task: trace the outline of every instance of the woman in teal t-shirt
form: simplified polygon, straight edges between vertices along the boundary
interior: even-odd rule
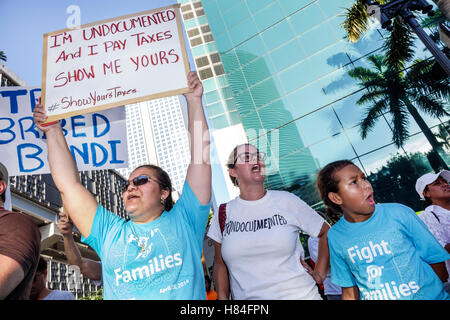
[[[132,221],[126,221],[104,209],[80,182],[76,166],[67,145],[59,123],[44,126],[39,124],[47,119],[43,106],[37,105],[34,111],[34,120],[37,127],[47,135],[48,156],[52,177],[61,195],[65,209],[87,243],[91,244],[102,260],[102,270],[105,299],[206,299],[201,256],[202,242],[209,209],[211,194],[211,171],[209,161],[209,135],[201,100],[203,88],[195,72],[190,72],[187,78],[189,87],[192,91],[185,94],[188,108],[188,128],[191,139],[191,159],[181,197],[172,209],[170,180],[165,172],[158,167],[147,166],[139,167],[133,171],[123,192],[124,205]]]
[[[373,189],[362,171],[350,161],[344,160],[330,163],[319,172],[317,184],[321,196],[329,211],[342,213],[343,217],[328,231],[331,267],[331,279],[333,283],[342,287],[342,299],[389,300],[405,299],[436,300],[449,299],[449,295],[443,290],[443,282],[448,276],[443,262],[450,257],[411,209],[403,205],[394,203],[384,204],[376,204],[374,200]]]

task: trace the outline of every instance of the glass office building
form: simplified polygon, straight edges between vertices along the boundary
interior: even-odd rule
[[[387,114],[380,115],[376,124],[365,139],[360,138],[359,125],[366,111],[365,107],[356,105],[357,101],[366,90],[359,87],[356,81],[348,76],[348,70],[358,66],[370,67],[366,57],[379,52],[387,35],[386,31],[374,28],[356,43],[349,43],[341,24],[344,20],[344,11],[355,1],[346,0],[204,0],[196,6],[204,12],[230,87],[228,94],[232,96],[249,141],[260,146],[267,146],[270,161],[277,162],[277,172],[268,176],[267,187],[288,190],[299,195],[312,206],[319,207],[320,202],[314,186],[318,170],[328,163],[340,159],[351,159],[370,177],[379,201],[396,201],[404,203],[418,210],[418,195],[415,202],[406,202],[396,196],[403,192],[398,184],[408,183],[408,192],[403,198],[416,198],[413,184],[419,175],[432,170],[427,154],[431,146],[413,119],[409,118],[409,138],[404,146],[399,149],[392,142],[391,116]],[[449,118],[434,118],[422,113],[422,117],[435,134],[443,133],[444,143]],[[417,45],[416,54],[426,59],[430,54]],[[206,96],[223,95],[222,90],[209,91]],[[407,174],[411,181],[398,181],[396,175],[403,179]],[[195,6],[191,18],[196,22],[199,18],[194,16]],[[184,23],[189,34],[189,19]],[[391,179],[382,179],[389,172]],[[222,124],[214,121],[213,126]],[[184,4],[192,1],[178,1]],[[408,166],[402,165],[406,161]]]
[[[182,19],[186,31],[187,43],[194,65],[192,69],[196,70],[202,82],[204,91],[204,104],[212,141],[211,158],[213,185],[213,210],[217,209],[218,204],[228,201],[238,195],[238,189],[231,183],[225,164],[229,154],[235,146],[248,141],[233,94],[230,84],[225,73],[225,69],[212,33],[201,0],[179,0]]]
[[[173,194],[174,199],[177,199],[181,193],[187,170],[190,159],[190,153],[186,121],[187,115],[183,114],[184,110],[181,105],[180,96],[172,96],[168,97],[128,105],[126,107],[128,155],[128,168],[118,169],[124,178],[128,178],[132,171],[141,165],[148,164],[158,165],[166,171],[171,179],[173,188],[176,193]]]

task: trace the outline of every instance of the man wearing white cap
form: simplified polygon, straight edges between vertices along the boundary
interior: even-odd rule
[[[443,170],[438,173],[427,173],[419,178],[416,183],[416,190],[421,198],[424,201],[425,209],[419,216],[421,220],[425,223],[431,232],[445,249],[450,252],[450,177],[450,171],[446,170]],[[450,292],[450,283],[448,282],[443,286],[447,292]],[[446,267],[449,274],[450,274],[450,260],[446,260]]]
[[[4,209],[4,204],[6,200],[5,194],[7,189],[8,177],[8,171],[4,165],[0,162],[0,300],[25,300],[29,298],[32,282],[39,258],[40,244],[41,236],[38,228],[31,219],[20,213],[11,211]]]

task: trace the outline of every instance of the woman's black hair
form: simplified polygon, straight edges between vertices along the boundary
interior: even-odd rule
[[[164,209],[165,211],[169,211],[173,208],[174,202],[173,204],[172,193],[172,185],[171,180],[168,174],[168,173],[158,166],[149,164],[145,164],[147,165],[142,165],[136,168],[135,170],[139,169],[140,168],[144,168],[151,169],[155,171],[157,180],[161,190],[168,190],[169,194],[167,198],[165,199],[164,204]]]
[[[338,188],[339,181],[335,177],[335,173],[341,169],[349,165],[354,165],[354,163],[349,160],[340,160],[328,164],[323,168],[319,171],[316,185],[318,189],[320,196],[324,203],[326,207],[326,214],[334,223],[342,216],[342,212],[341,207],[330,200],[327,193],[332,192],[336,193],[339,191]]]
[[[429,197],[424,196],[423,210],[424,209],[425,209],[429,206],[433,204],[432,199]],[[428,185],[427,185],[424,190],[424,191],[428,191]]]

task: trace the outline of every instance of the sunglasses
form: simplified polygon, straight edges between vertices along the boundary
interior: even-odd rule
[[[238,154],[233,164],[234,166],[239,158],[242,162],[250,162],[256,159],[259,160],[264,161],[266,157],[266,153],[262,152],[257,152],[253,153],[247,152],[242,153]]]
[[[135,186],[140,186],[145,184],[150,181],[153,181],[159,184],[159,182],[154,179],[150,178],[149,176],[141,175],[139,176],[134,178],[130,181],[127,181],[122,187],[122,192],[123,194],[127,190],[131,183]]]

